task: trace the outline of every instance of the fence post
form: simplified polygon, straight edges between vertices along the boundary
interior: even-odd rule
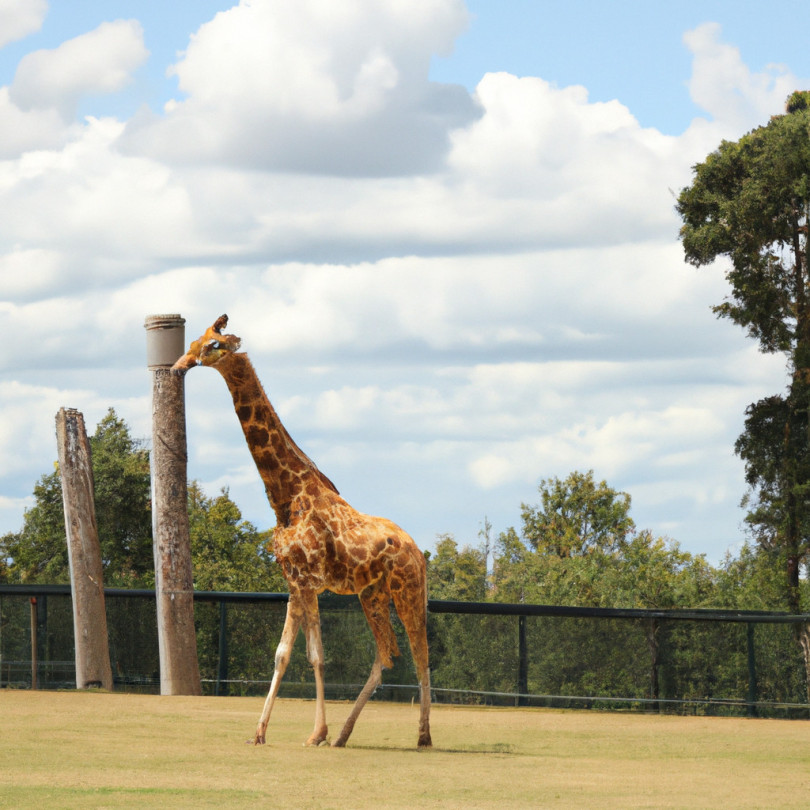
[[[518,663],[518,706],[523,706],[528,705],[528,655],[526,635],[526,615],[519,615],[518,620],[518,652],[519,656]]]
[[[659,668],[660,664],[660,644],[659,637],[660,625],[658,619],[653,618],[648,621],[646,632],[648,647],[650,654],[650,698],[654,701],[651,705],[651,711],[660,713],[660,704],[658,701],[660,694]]]
[[[30,626],[31,648],[31,658],[32,690],[38,690],[38,647],[37,626],[38,622],[37,607],[37,597],[30,597]]]
[[[756,667],[755,652],[754,624],[750,622],[747,625],[747,654],[748,676],[748,700],[747,712],[749,717],[755,717],[757,714],[756,702],[758,701],[758,693]]]
[[[201,695],[201,687],[194,620],[193,593],[187,495],[187,457],[183,376],[172,374],[171,366],[185,351],[184,319],[177,315],[154,315],[146,318],[147,342],[147,363],[153,378],[152,401],[152,450],[151,454],[153,534],[161,695]]]
[[[56,416],[56,428],[59,464],[67,539],[73,615],[76,687],[81,690],[95,685],[112,691],[113,682],[110,662],[101,555],[94,505],[94,487],[90,448],[82,415],[78,410],[61,408]]]
[[[227,681],[228,677],[228,649],[227,626],[227,603],[221,599],[219,603],[220,613],[218,663],[216,689],[215,693],[217,696],[222,695],[227,695],[229,692]]]

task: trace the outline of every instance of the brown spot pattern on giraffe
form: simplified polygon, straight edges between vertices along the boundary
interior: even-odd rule
[[[245,435],[249,443],[257,447],[262,447],[266,446],[270,435],[267,429],[261,426],[253,424],[248,427]],[[265,452],[263,456],[267,455]]]

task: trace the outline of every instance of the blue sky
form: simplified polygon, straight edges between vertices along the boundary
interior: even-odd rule
[[[808,63],[807,39],[801,23],[807,10],[803,3],[782,1],[766,4],[743,1],[691,0],[663,3],[640,0],[547,2],[539,0],[471,0],[466,4],[473,18],[470,28],[458,38],[453,55],[435,60],[432,75],[439,81],[458,81],[472,90],[484,72],[503,70],[517,75],[540,76],[561,86],[580,84],[587,87],[591,101],[619,100],[630,108],[643,126],[653,126],[670,135],[682,132],[700,111],[691,101],[686,84],[692,59],[683,42],[683,33],[707,21],[721,24],[725,40],[739,48],[748,66],[759,73],[772,63],[789,64],[795,72]]]
[[[520,523],[520,503],[536,503],[539,480],[585,469],[632,496],[635,523],[715,561],[742,543],[743,468],[732,452],[748,403],[783,389],[783,359],[762,356],[741,331],[710,313],[727,292],[721,266],[698,271],[682,262],[673,194],[690,180],[690,168],[725,138],[734,139],[781,111],[787,93],[810,84],[800,4],[680,3],[562,3],[362,0],[277,2],[59,2],[0,0],[0,41],[19,29],[0,51],[0,309],[16,349],[0,358],[0,452],[9,462],[0,473],[0,531],[18,530],[37,477],[53,468],[53,417],[60,406],[80,409],[92,427],[112,405],[140,437],[150,436],[149,376],[144,367],[143,318],[152,313],[179,312],[192,339],[225,310],[291,433],[358,509],[392,518],[429,549],[441,533],[474,544],[485,518],[497,533]],[[223,385],[217,374],[200,369],[187,377],[190,474],[212,494],[226,486],[248,519],[265,529],[273,519]]]
[[[452,54],[433,58],[430,76],[437,81],[461,83],[472,92],[485,72],[504,71],[520,76],[540,76],[561,86],[584,84],[592,101],[619,100],[630,108],[643,126],[653,126],[668,134],[679,134],[701,110],[690,100],[687,86],[691,57],[683,42],[683,33],[706,21],[720,23],[725,40],[739,48],[748,66],[758,72],[773,64],[788,64],[796,71],[808,62],[806,34],[800,23],[807,10],[802,3],[783,0],[768,4],[710,0],[684,0],[674,3],[650,3],[639,0],[604,3],[593,0],[546,2],[539,0],[469,0],[470,26],[456,39]],[[33,49],[54,47],[96,26],[101,19],[136,18],[142,23],[150,59],[134,73],[131,86],[112,97],[97,96],[83,103],[81,113],[131,115],[143,102],[158,110],[169,98],[178,96],[176,80],[165,72],[187,46],[189,34],[229,4],[216,0],[165,3],[154,0],[59,0],[51,3],[41,31],[0,50],[0,80],[10,83],[20,57]]]
[[[131,116],[142,103],[158,109],[170,98],[177,94],[176,81],[166,75],[167,68],[177,60],[177,56],[188,44],[189,34],[228,5],[215,0],[169,3],[152,0],[57,0],[51,3],[40,31],[0,49],[0,75],[5,84],[12,80],[19,60],[27,53],[36,49],[53,49],[65,41],[93,29],[102,21],[120,19],[138,19],[144,28],[144,43],[150,54],[148,61],[133,74],[131,83],[124,91],[113,96],[94,96],[85,101],[79,114]]]

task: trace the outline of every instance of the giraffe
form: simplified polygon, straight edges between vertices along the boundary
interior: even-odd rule
[[[276,652],[271,684],[252,743],[264,745],[268,722],[299,628],[305,632],[308,660],[314,671],[316,690],[315,725],[305,745],[318,745],[327,741],[324,692],[324,661],[317,595],[327,590],[340,594],[357,594],[376,643],[376,654],[370,675],[332,747],[345,747],[359,714],[382,679],[382,669],[392,667],[392,657],[400,654],[388,611],[392,600],[406,630],[421,687],[418,748],[430,747],[430,680],[426,626],[427,594],[425,557],[408,534],[390,520],[359,513],[342,498],[333,484],[292,440],[270,402],[246,353],[240,352],[241,338],[221,333],[229,319],[222,314],[172,367],[180,375],[197,365],[211,366],[222,375],[231,393],[236,413],[278,523],[274,531],[274,552],[290,589],[284,628]]]

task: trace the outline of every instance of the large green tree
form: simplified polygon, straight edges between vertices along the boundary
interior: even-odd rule
[[[565,478],[544,479],[539,486],[540,504],[521,506],[521,532],[511,528],[500,534],[496,542],[493,582],[495,600],[587,607],[667,608],[705,606],[711,598],[714,572],[704,559],[682,551],[676,543],[646,530],[637,531],[630,513],[631,496],[609,486],[606,481],[596,482],[593,472],[573,472]],[[585,690],[603,694],[615,689],[627,695],[646,687],[652,700],[660,698],[661,626],[657,620],[641,622],[569,619],[555,619],[532,624],[533,644],[549,680],[534,685],[541,691]],[[645,640],[648,652],[646,662],[638,658],[639,634]]]
[[[764,352],[784,354],[789,379],[785,391],[748,406],[744,431],[735,447],[746,466],[746,476],[750,489],[747,520],[756,539],[764,548],[777,549],[785,568],[786,602],[792,612],[802,612],[800,574],[810,552],[810,286],[810,92],[796,92],[789,98],[785,112],[734,142],[725,141],[694,169],[693,182],[679,194],[677,208],[683,220],[680,236],[688,263],[703,267],[722,257],[731,292],[728,299],[714,307],[715,313],[744,327]],[[805,658],[810,696],[810,627],[804,626],[797,633]]]

